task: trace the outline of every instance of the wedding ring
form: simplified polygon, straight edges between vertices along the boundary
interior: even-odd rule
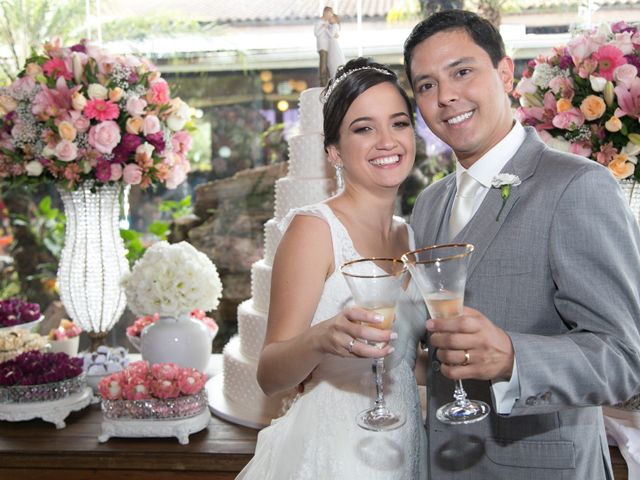
[[[469,365],[470,361],[470,355],[468,351],[468,350],[465,349],[464,352],[464,361],[459,365],[464,366],[465,366]]]
[[[348,345],[348,350],[349,354],[352,354],[353,352],[353,348],[356,342],[356,339],[354,338],[352,338]]]

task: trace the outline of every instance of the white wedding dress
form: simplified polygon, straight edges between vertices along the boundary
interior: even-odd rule
[[[416,307],[423,300],[412,291],[404,294],[397,307],[394,329],[399,335],[394,342],[395,351],[385,359],[384,393],[387,406],[394,411],[404,413],[407,419],[401,428],[388,432],[372,432],[361,429],[356,423],[356,414],[374,405],[375,391],[371,359],[344,358],[328,354],[313,372],[311,380],[305,384],[304,393],[298,395],[288,411],[259,433],[255,456],[236,479],[284,480],[355,479],[396,479],[409,480],[426,478],[426,439],[413,369],[415,362],[417,342],[425,330],[422,314]],[[335,259],[335,271],[326,281],[312,324],[336,316],[351,300],[349,289],[338,269],[343,262],[362,257],[356,251],[347,231],[326,203],[293,210],[283,221],[280,228],[286,229],[295,214],[314,215],[323,218],[330,225]],[[410,247],[414,248],[413,235],[410,229]]]

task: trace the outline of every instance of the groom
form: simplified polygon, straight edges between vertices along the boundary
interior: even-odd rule
[[[417,245],[470,242],[476,246],[469,268],[464,315],[452,319],[434,318],[425,322],[430,335],[430,362],[427,379],[429,459],[430,479],[613,479],[600,406],[631,398],[640,388],[640,231],[611,173],[595,162],[551,149],[540,141],[535,131],[513,120],[508,94],[513,86],[513,61],[506,55],[500,34],[489,22],[472,13],[457,10],[438,13],[417,24],[404,45],[405,66],[420,112],[430,129],[453,149],[457,158],[457,171],[422,192],[411,215]],[[468,396],[493,405],[489,417],[475,424],[447,426],[436,419],[435,409],[451,400],[455,378],[463,379]],[[510,184],[508,196],[491,183],[500,173],[511,175],[498,177]]]

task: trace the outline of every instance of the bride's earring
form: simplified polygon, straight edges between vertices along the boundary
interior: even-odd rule
[[[344,189],[344,181],[343,174],[342,172],[343,168],[342,164],[338,164],[334,165],[336,176],[336,187],[337,191],[340,191]]]

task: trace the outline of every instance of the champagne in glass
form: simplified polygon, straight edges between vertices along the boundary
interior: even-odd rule
[[[381,314],[384,318],[383,323],[365,323],[368,326],[384,330],[391,330],[395,317],[395,304],[402,290],[402,277],[406,270],[403,262],[397,259],[375,258],[365,258],[345,263],[340,269],[353,296],[355,304],[361,308]],[[357,424],[362,428],[374,431],[388,431],[398,428],[404,424],[406,420],[404,415],[393,412],[387,408],[384,397],[383,381],[384,365],[384,358],[376,358],[372,364],[376,389],[376,397],[374,406],[359,413],[356,418]],[[370,342],[381,349],[385,346],[385,342]]]
[[[427,247],[407,253],[402,257],[419,289],[427,306],[431,318],[444,318],[462,315],[468,261],[474,249],[473,245],[467,244],[448,244]],[[480,421],[488,415],[490,408],[485,402],[468,399],[461,380],[457,379],[455,384],[454,401],[439,408],[436,413],[438,420],[448,424],[465,424]]]

